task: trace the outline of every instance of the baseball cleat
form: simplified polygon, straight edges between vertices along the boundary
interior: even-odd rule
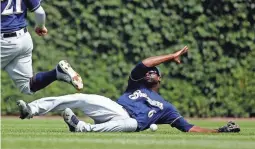
[[[19,100],[18,99],[17,104],[19,108],[20,114],[20,119],[25,119],[25,118],[29,119],[33,117],[31,113],[31,111],[29,107],[26,103],[26,102],[23,101],[23,100]]]
[[[69,63],[65,60],[61,60],[58,64],[56,68],[57,75],[57,79],[71,84],[78,90],[81,90],[83,88],[83,84],[82,79],[78,73],[74,71]]]
[[[68,126],[69,127],[69,131],[74,132],[75,132],[75,128],[76,128],[79,121],[79,120],[70,108],[66,108],[63,112],[62,115],[64,120]]]

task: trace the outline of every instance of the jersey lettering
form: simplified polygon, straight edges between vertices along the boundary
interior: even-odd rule
[[[21,1],[23,0],[8,0],[7,4],[2,13],[1,14],[1,15],[5,15],[16,14],[23,13],[22,9],[21,8]],[[12,1],[15,1],[16,5],[15,9],[14,7],[14,2]]]
[[[137,91],[133,92],[133,94],[129,95],[129,98],[133,100],[135,100],[139,98],[140,97],[145,97],[146,99],[147,95],[146,93],[142,93],[141,90],[135,90]]]
[[[141,92],[141,90],[136,90],[133,94],[129,95],[129,98],[133,100],[135,100],[139,98],[139,97],[143,97],[147,99],[145,100],[151,105],[157,107],[162,110],[163,110],[163,103],[159,102],[160,101],[153,100],[149,97],[148,96],[146,93]]]

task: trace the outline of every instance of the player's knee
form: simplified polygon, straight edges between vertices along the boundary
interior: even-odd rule
[[[18,87],[21,93],[31,95],[35,93],[31,91],[30,87],[30,83],[28,82],[24,83],[23,83],[19,85],[18,86]]]

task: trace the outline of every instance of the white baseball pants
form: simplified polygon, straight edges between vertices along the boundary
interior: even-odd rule
[[[27,94],[32,94],[30,91],[30,85],[29,83],[31,78],[33,74],[32,69],[32,56],[33,44],[32,39],[29,33],[27,31],[25,34],[24,29],[20,29],[22,30],[16,31],[17,35],[17,37],[13,37],[5,38],[3,36],[3,32],[1,35],[1,41],[0,39],[1,45],[1,69],[4,69],[9,75],[21,92]]]
[[[84,114],[94,120],[95,124],[89,124],[82,121],[79,122],[76,129],[77,132],[91,132],[89,131],[98,132],[131,132],[137,130],[137,121],[131,118],[128,114],[123,108],[123,107],[118,104],[110,99],[103,96],[98,95],[94,94],[82,94],[78,93],[74,94],[56,97],[48,97],[39,99],[32,102],[28,104],[29,108],[31,109],[32,115],[43,115],[51,111],[63,110],[66,108],[70,108],[72,109],[77,108],[84,112]]]

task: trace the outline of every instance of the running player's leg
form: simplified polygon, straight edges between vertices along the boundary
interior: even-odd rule
[[[31,82],[30,81],[33,75],[32,66],[32,56],[33,44],[32,39],[29,33],[28,32],[21,36],[15,37],[17,42],[17,47],[11,50],[17,50],[18,52],[17,56],[10,62],[6,65],[5,69],[8,73],[11,78],[22,93],[29,94],[33,94],[34,90],[33,91],[33,86],[35,86],[35,83]],[[42,78],[41,81],[42,83],[38,82],[37,85],[41,86],[42,88],[54,81],[56,80],[56,74],[55,69],[51,71],[47,72],[39,77],[37,78]]]
[[[31,89],[32,92],[35,92],[44,88],[53,82],[57,80],[63,81],[68,83],[74,86],[77,90],[81,90],[83,87],[82,79],[78,73],[73,70],[71,66],[67,61],[63,60],[61,60],[58,64],[53,70],[45,72],[40,72],[33,76],[30,81]]]
[[[58,64],[53,70],[45,72],[40,72],[36,74],[36,75],[32,77],[30,83],[31,87],[31,91],[35,92],[44,88],[53,82],[57,80],[66,82],[74,86],[77,90],[81,90],[83,87],[82,79],[78,73],[74,71],[70,64],[66,61],[65,60],[61,60]]]
[[[90,124],[83,121],[80,121],[72,111],[72,110],[68,108],[67,107],[63,113],[63,116],[64,120],[67,124],[71,132],[133,132],[137,130],[138,124],[136,120],[132,118],[125,118],[117,120],[113,120],[99,124]]]
[[[110,99],[103,96],[92,94],[82,94],[76,93],[78,94],[74,94],[56,97],[50,97],[42,98],[38,100],[36,100],[26,105],[26,104],[20,100],[18,104],[21,110],[21,117],[22,119],[32,117],[30,116],[37,115],[43,115],[49,112],[54,111],[62,111],[66,108],[77,108],[83,111],[85,115],[86,115],[92,118],[96,123],[100,123],[105,122],[111,120],[116,120],[126,118],[130,117],[129,116],[125,110],[119,105],[115,102]]]
[[[22,49],[17,53],[19,53],[13,60],[6,65],[5,69],[9,74],[10,76],[22,93],[28,94],[32,94],[35,92],[44,88],[53,82],[57,80],[59,80],[67,82],[71,84],[77,89],[82,89],[83,87],[82,80],[78,73],[76,73],[66,61],[60,61],[56,68],[50,71],[37,73],[36,75],[32,77],[32,52],[33,46],[32,39],[29,33],[27,32],[22,36],[18,37],[17,42],[18,47]],[[17,49],[12,49],[15,50]]]
[[[28,32],[26,34],[13,38],[16,38],[16,47],[12,47],[14,48],[10,51],[17,51],[17,54],[15,58],[6,65],[4,69],[6,70],[11,78],[14,82],[17,87],[19,88],[22,93],[28,94],[32,94],[30,90],[30,85],[29,83],[32,76],[32,53],[33,45],[32,40]]]

